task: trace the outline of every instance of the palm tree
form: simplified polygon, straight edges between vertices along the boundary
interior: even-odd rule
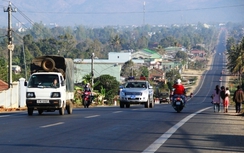
[[[119,36],[120,35],[116,35],[116,36],[112,38],[111,42],[113,49],[113,50],[118,51],[122,50],[121,49],[121,40]]]
[[[244,60],[243,62],[244,58],[244,36],[241,42],[241,43],[234,45],[233,44],[231,48],[230,46],[230,48],[227,52],[228,57],[227,58],[228,60],[227,67],[230,71],[232,73],[237,73],[239,76],[239,80],[241,84],[241,76],[244,71]]]

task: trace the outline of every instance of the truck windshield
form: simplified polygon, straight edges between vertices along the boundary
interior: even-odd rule
[[[129,82],[124,86],[127,88],[147,88],[146,82]]]
[[[39,74],[37,75],[32,75],[30,79],[29,78],[28,87],[31,88],[59,88],[60,86],[58,75],[54,75],[48,74],[50,75],[44,74]]]

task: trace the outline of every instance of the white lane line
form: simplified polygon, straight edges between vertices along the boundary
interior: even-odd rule
[[[194,113],[189,115],[180,121],[172,127],[162,135],[156,140],[148,147],[141,153],[153,153],[157,151],[171,136],[172,135],[173,135],[178,128],[179,128],[190,119],[196,115],[210,108],[211,108],[213,107],[209,107],[205,108]]]
[[[2,115],[4,116],[0,116],[0,117],[4,118],[2,117],[7,117],[11,115]]]
[[[114,111],[116,112],[112,112],[115,113],[120,113],[124,111]]]
[[[84,118],[92,118],[100,116],[101,115],[94,115],[92,116],[88,116]]]
[[[52,124],[51,124],[39,127],[41,128],[45,128],[59,125],[64,124],[64,122],[60,122]]]

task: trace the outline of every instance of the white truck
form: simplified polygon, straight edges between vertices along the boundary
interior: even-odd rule
[[[128,81],[120,92],[120,108],[124,108],[125,105],[127,109],[128,108],[129,108],[131,104],[144,104],[145,108],[153,108],[154,106],[153,91],[154,93],[153,88],[149,83],[148,81],[142,80],[132,80]]]
[[[27,111],[29,116],[33,115],[33,110],[37,110],[40,116],[44,111],[53,112],[58,109],[60,115],[64,115],[65,108],[68,114],[72,114],[74,94],[74,64],[72,59],[59,56],[40,56],[42,57],[37,57],[32,60],[31,67],[31,75],[28,82],[29,83],[25,82],[26,90],[26,101]],[[53,84],[54,80],[58,83],[55,85]]]

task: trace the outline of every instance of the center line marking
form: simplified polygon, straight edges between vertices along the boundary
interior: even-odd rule
[[[59,122],[57,123],[51,124],[39,127],[42,128],[43,128],[55,126],[60,125],[65,123],[63,122]]]
[[[11,115],[2,115],[4,116],[0,116],[1,117],[7,117]]]
[[[114,111],[116,112],[112,112],[115,113],[121,113],[123,111]]]
[[[92,116],[88,116],[84,118],[92,118],[100,116],[101,115],[94,115]]]

